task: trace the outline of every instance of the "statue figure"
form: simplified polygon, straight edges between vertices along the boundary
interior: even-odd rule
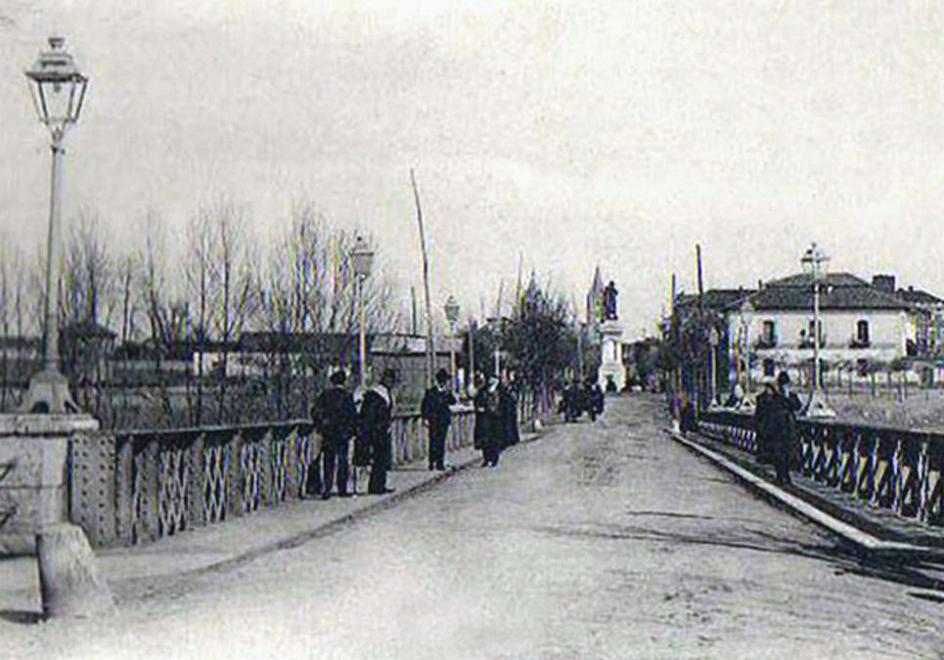
[[[618,292],[613,281],[610,281],[608,285],[602,292],[603,304],[604,320],[617,320],[617,302]]]

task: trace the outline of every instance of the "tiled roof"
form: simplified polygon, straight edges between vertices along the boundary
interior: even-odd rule
[[[820,308],[826,310],[905,310],[912,309],[912,304],[899,297],[883,292],[856,276],[846,273],[830,273],[820,289]],[[809,275],[798,274],[769,282],[764,288],[750,296],[750,302],[756,310],[809,310],[813,303],[813,293]]]
[[[944,304],[944,300],[926,291],[910,288],[906,289],[898,289],[897,295],[907,302],[916,304],[931,305],[935,305]]]
[[[719,310],[728,308],[743,300],[754,293],[754,290],[742,289],[711,289],[704,292],[704,304],[707,309],[712,309]],[[677,297],[676,302],[676,306],[681,307],[694,307],[698,305],[698,295],[681,293]]]
[[[832,287],[871,287],[870,283],[856,276],[849,273],[827,273],[826,278],[825,286]],[[768,282],[765,287],[776,287],[809,288],[811,281],[810,275],[805,273],[799,273]]]

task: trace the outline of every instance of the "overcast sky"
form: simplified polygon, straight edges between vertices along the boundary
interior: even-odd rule
[[[140,0],[42,3],[0,0],[0,184],[0,227],[32,251],[45,232],[48,177],[47,135],[35,119],[21,70],[32,63],[50,31],[60,31],[92,81],[85,115],[67,143],[66,217],[82,206],[99,210],[115,241],[132,239],[135,220],[149,208],[159,210],[177,236],[198,204],[220,194],[249,205],[261,240],[295,198],[310,197],[335,224],[366,227],[379,238],[378,257],[403,288],[419,283],[418,248],[408,168],[417,168],[432,250],[434,305],[454,291],[467,311],[494,295],[501,275],[513,279],[519,254],[582,301],[597,262],[621,290],[620,311],[630,337],[651,328],[667,299],[670,273],[676,270],[685,289],[694,289],[694,242],[702,242],[709,286],[736,286],[791,273],[808,242],[817,238],[833,254],[832,268],[868,276],[877,271],[895,272],[899,279],[944,294],[944,239],[939,225],[944,199],[942,83],[944,19],[939,2],[646,1],[537,2],[412,2]]]

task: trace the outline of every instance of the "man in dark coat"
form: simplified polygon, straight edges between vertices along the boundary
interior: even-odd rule
[[[386,370],[381,377],[380,383],[367,391],[364,395],[360,416],[361,432],[368,442],[372,459],[368,490],[368,494],[382,494],[394,491],[387,487],[387,473],[392,463],[392,454],[390,430],[393,417],[393,401],[391,390],[396,382],[396,374],[391,370]]]
[[[514,384],[506,381],[501,383],[499,387],[499,415],[502,427],[502,448],[517,444],[520,440],[518,425],[518,400]]]
[[[491,377],[487,385],[478,391],[474,400],[476,415],[476,422],[475,435],[477,447],[481,449],[483,454],[483,460],[482,467],[493,467],[497,466],[501,451],[504,433],[501,425],[500,408],[499,381],[496,377]]]
[[[330,376],[330,386],[319,395],[313,407],[312,414],[315,424],[322,437],[322,453],[324,473],[321,496],[324,501],[330,498],[334,479],[336,473],[338,496],[347,497],[347,490],[349,471],[349,444],[357,429],[357,413],[352,396],[345,388],[345,373],[339,370]]]
[[[602,414],[604,410],[605,400],[604,394],[598,383],[588,378],[586,385],[587,408],[591,421],[596,421],[597,416]]]
[[[754,425],[757,461],[762,464],[772,462],[770,435],[770,416],[771,406],[777,395],[777,390],[772,380],[765,382],[764,389],[755,399]]]
[[[799,399],[796,394],[790,392],[790,379],[786,372],[781,372],[777,380],[778,388],[767,407],[765,428],[770,456],[775,468],[777,483],[786,485],[791,483],[789,471],[797,442],[796,415],[801,406]]]
[[[436,386],[427,390],[424,395],[421,405],[421,415],[428,432],[429,443],[428,448],[428,470],[445,470],[445,445],[451,421],[451,412],[450,407],[457,403],[456,398],[449,388],[450,376],[449,372],[441,368],[436,375]]]

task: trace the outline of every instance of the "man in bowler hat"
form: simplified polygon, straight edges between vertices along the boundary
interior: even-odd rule
[[[450,374],[444,369],[440,369],[436,375],[436,386],[427,390],[424,395],[421,406],[421,414],[428,432],[429,443],[428,448],[428,470],[445,470],[445,445],[451,421],[451,406],[457,403],[456,398],[449,388]]]

